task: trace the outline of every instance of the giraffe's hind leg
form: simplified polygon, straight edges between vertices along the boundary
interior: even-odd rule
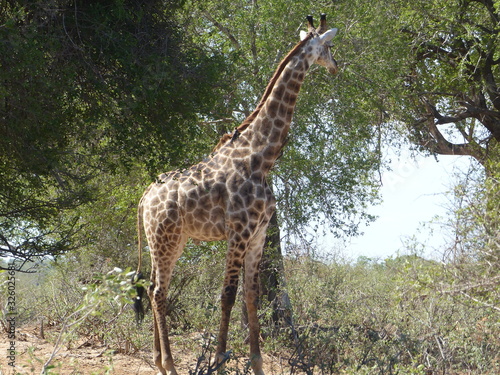
[[[166,372],[162,365],[159,334],[158,329],[156,318],[156,314],[157,309],[153,305],[153,293],[155,288],[154,283],[156,279],[156,270],[154,264],[152,266],[151,276],[150,279],[151,283],[147,291],[149,297],[152,305],[153,323],[154,338],[153,347],[153,359],[155,364],[160,371],[157,375],[165,374]]]
[[[172,357],[168,335],[168,330],[166,321],[167,305],[167,293],[175,264],[179,257],[186,242],[186,238],[179,238],[179,241],[171,241],[166,245],[161,246],[161,250],[153,247],[151,249],[152,265],[153,269],[149,291],[154,320],[154,344],[153,357],[161,375],[177,375]]]
[[[156,314],[154,311],[153,314],[154,336],[153,357],[154,361],[156,365],[160,372],[159,371],[158,375],[165,375],[166,371],[163,366],[162,361],[161,347],[158,327],[156,319]]]

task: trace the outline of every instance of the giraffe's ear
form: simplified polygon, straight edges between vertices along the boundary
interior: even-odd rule
[[[308,35],[308,32],[301,30],[300,33],[300,39],[301,41],[305,39]]]
[[[320,43],[323,44],[327,43],[327,42],[331,41],[336,34],[338,30],[337,28],[333,28],[333,29],[327,31],[323,34],[320,37]]]

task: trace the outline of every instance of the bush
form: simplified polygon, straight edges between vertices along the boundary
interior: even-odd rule
[[[435,284],[443,274],[443,266],[416,256],[403,256],[380,263],[363,261],[355,264],[323,263],[307,258],[288,260],[286,269],[290,295],[295,311],[295,322],[298,333],[295,350],[290,360],[292,373],[329,374],[342,372],[349,373],[389,374],[404,373],[436,373],[468,371],[472,373],[496,373],[498,369],[499,340],[492,337],[493,331],[499,338],[500,326],[493,324],[491,313],[473,306],[457,305],[451,296],[441,293],[435,289]],[[478,330],[480,322],[482,330]]]

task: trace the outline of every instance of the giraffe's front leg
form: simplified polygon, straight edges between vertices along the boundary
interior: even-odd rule
[[[224,281],[221,297],[221,310],[222,314],[220,324],[217,343],[216,356],[217,365],[221,365],[226,360],[227,338],[231,312],[234,305],[237,292],[239,276],[243,262],[243,257],[245,253],[246,246],[247,245],[241,242],[241,237],[236,236],[228,240],[228,250],[226,260],[226,265]],[[224,366],[221,366],[218,371],[221,372]]]
[[[264,375],[263,368],[263,362],[260,350],[259,340],[260,338],[260,326],[257,312],[258,308],[259,292],[259,267],[265,240],[266,229],[264,228],[260,235],[255,237],[249,247],[247,255],[245,259],[245,278],[244,282],[245,288],[245,299],[248,316],[250,351],[250,363],[255,375]]]

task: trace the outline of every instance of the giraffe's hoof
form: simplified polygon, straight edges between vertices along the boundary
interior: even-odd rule
[[[161,370],[156,374],[159,375],[178,375],[175,369],[171,369],[173,370]]]

